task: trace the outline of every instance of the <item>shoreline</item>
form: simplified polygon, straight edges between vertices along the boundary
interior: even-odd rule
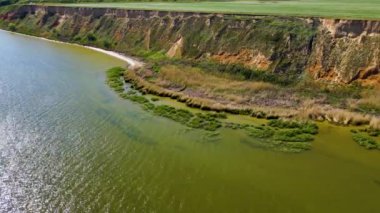
[[[0,29],[0,31],[3,31],[12,34],[16,34],[22,36],[29,37],[46,41],[54,43],[64,44],[68,45],[77,46],[95,51],[116,58],[125,62],[129,65],[130,68],[139,68],[143,66],[144,64],[143,62],[129,56],[116,52],[95,47],[90,46],[82,45],[75,43],[65,42],[57,40],[47,39],[47,38],[30,35],[20,33],[6,30],[2,29]]]
[[[222,104],[212,99],[206,99],[190,96],[177,91],[175,91],[161,87],[148,81],[141,76],[134,70],[128,70],[124,76],[125,81],[132,84],[135,88],[137,90],[141,92],[162,97],[168,97],[179,102],[184,103],[187,107],[196,108],[207,111],[224,112],[232,114],[239,114],[269,120],[283,118],[283,119],[308,120],[323,122],[324,121],[338,126],[365,127],[370,127],[376,129],[380,129],[380,118],[376,116],[349,111],[345,109],[335,108],[331,106],[317,105],[319,106],[302,106],[298,109],[291,109],[275,107],[264,107],[259,105],[243,106],[233,106],[229,104]]]
[[[19,35],[56,43],[78,46],[105,54],[123,61],[128,64],[129,71],[125,76],[125,80],[135,85],[137,89],[146,93],[163,97],[169,97],[180,102],[184,103],[189,107],[197,108],[208,111],[222,111],[233,114],[244,114],[259,118],[286,118],[290,119],[295,118],[307,119],[317,121],[321,121],[325,120],[336,125],[353,126],[371,126],[376,129],[380,129],[380,117],[354,112],[350,112],[346,110],[321,106],[316,107],[310,106],[306,106],[299,109],[287,109],[275,107],[268,109],[267,107],[259,106],[233,106],[229,104],[223,104],[216,102],[212,99],[208,99],[193,97],[174,91],[162,88],[160,86],[149,83],[143,78],[135,73],[136,69],[143,67],[145,63],[137,59],[113,51],[105,50],[100,48],[73,43],[54,40],[36,36],[0,29],[2,31]]]

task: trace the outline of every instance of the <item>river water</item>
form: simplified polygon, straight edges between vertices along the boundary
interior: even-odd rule
[[[138,105],[119,98],[105,84],[105,69],[124,64],[124,62],[95,51],[72,45],[60,44],[0,31],[0,212],[51,212],[55,210],[70,212],[280,212],[378,212],[380,199],[380,151],[366,151],[352,141],[348,128],[321,124],[321,133],[313,143],[313,150],[299,154],[279,153],[250,146],[245,142],[250,139],[237,131],[223,130],[217,140],[208,140],[203,130],[193,130],[164,118],[156,117],[140,109]]]

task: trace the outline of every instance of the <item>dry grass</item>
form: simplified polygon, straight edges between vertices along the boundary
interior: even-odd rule
[[[173,78],[176,84],[180,83],[179,79],[184,80],[183,75],[181,78],[174,78],[173,76],[173,74],[179,74],[176,72],[169,75],[165,72],[164,76],[171,76],[169,77],[165,77],[166,81],[162,79],[158,80],[156,78],[152,78],[152,73],[146,70],[130,70],[125,73],[125,79],[130,82],[139,90],[143,92],[165,97],[169,97],[185,103],[189,106],[198,108],[202,109],[218,111],[224,111],[233,113],[250,112],[263,112],[267,116],[273,116],[286,117],[288,118],[293,117],[297,114],[296,110],[289,109],[285,110],[279,107],[264,107],[260,106],[250,105],[249,106],[227,101],[220,102],[214,99],[193,96],[177,91],[165,88],[158,84],[157,81],[161,84],[168,86],[167,83],[170,78]],[[191,75],[185,75],[190,79],[189,82],[195,82]],[[206,83],[202,77],[201,79],[205,85]],[[190,85],[190,84],[186,82],[185,85]],[[250,87],[252,84],[247,83]],[[196,75],[199,79],[200,75]],[[146,79],[151,79],[150,82]],[[218,82],[222,81],[219,78]],[[191,85],[195,85],[197,84],[192,83]],[[170,81],[172,85],[173,82]]]
[[[346,125],[365,125],[369,124],[373,116],[363,114],[355,112],[353,112],[343,109],[334,108],[328,105],[320,105],[316,104],[311,100],[304,102],[303,106],[299,112],[299,116],[305,118],[322,121],[326,120],[330,122],[335,124]]]
[[[309,119],[329,122],[340,125],[369,125],[374,128],[380,129],[380,118],[373,115],[350,111],[346,109],[337,108],[331,105],[322,102],[318,99],[307,98],[303,100],[296,107],[285,107],[282,105],[275,104],[268,107],[255,102],[249,102],[250,99],[271,93],[275,94],[273,97],[267,96],[263,99],[274,100],[282,98],[282,94],[289,93],[290,90],[283,92],[284,88],[277,87],[269,83],[261,82],[244,81],[222,76],[206,73],[197,68],[185,67],[180,67],[172,65],[166,65],[161,68],[159,74],[145,69],[126,72],[126,79],[134,83],[138,89],[144,92],[172,98],[185,103],[189,106],[207,110],[222,111],[234,113],[253,114],[263,113],[265,117],[281,117],[286,118]],[[377,100],[380,96],[375,93],[370,93],[365,99],[359,100],[354,100],[354,104],[367,102],[366,103],[378,104]],[[290,95],[296,96],[297,94]]]
[[[245,102],[251,96],[259,92],[266,91],[272,91],[277,89],[277,87],[269,83],[263,82],[257,82],[237,80],[229,78],[206,73],[197,68],[182,66],[167,65],[162,67],[157,79],[154,81],[159,85],[165,87],[171,87],[173,86],[190,88],[190,89],[202,92],[208,96],[215,97],[222,97],[226,98],[230,101],[233,101],[237,103]]]
[[[380,108],[380,94],[379,92],[380,88],[374,88],[370,90],[368,90],[365,92],[363,92],[362,97],[357,103],[357,105],[367,105],[372,106],[378,108]]]
[[[380,118],[378,117],[373,117],[370,122],[370,127],[374,128],[375,129],[379,129],[380,131]]]

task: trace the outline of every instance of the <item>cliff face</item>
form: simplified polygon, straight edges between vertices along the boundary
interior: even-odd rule
[[[379,72],[380,58],[380,21],[364,21],[342,20],[321,20],[313,47],[313,51],[309,58],[309,62],[307,70],[314,74],[314,78],[321,78],[348,83],[356,79],[380,78],[376,76]]]
[[[160,52],[170,57],[179,57],[195,59],[211,59],[225,63],[238,63],[254,68],[279,73],[297,73],[310,72],[315,78],[319,78],[348,83],[356,79],[373,78],[379,73],[380,55],[380,21],[362,21],[292,18],[261,16],[250,16],[173,12],[92,8],[56,7],[28,5],[6,10],[0,13],[0,27],[9,28],[11,22],[15,30],[23,33],[74,42],[86,43],[126,53],[143,55]]]

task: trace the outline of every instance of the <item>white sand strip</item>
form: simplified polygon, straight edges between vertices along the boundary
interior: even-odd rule
[[[0,29],[1,31],[5,31],[11,33],[17,34],[23,36],[35,38],[43,40],[50,42],[59,43],[70,45],[80,46],[85,48],[93,50],[108,55],[126,62],[127,63],[128,63],[131,68],[138,68],[143,66],[145,64],[144,63],[134,58],[123,55],[123,54],[112,51],[110,51],[99,48],[88,46],[72,43],[59,41],[55,40],[48,39],[41,37],[33,36],[15,32],[8,31]]]

